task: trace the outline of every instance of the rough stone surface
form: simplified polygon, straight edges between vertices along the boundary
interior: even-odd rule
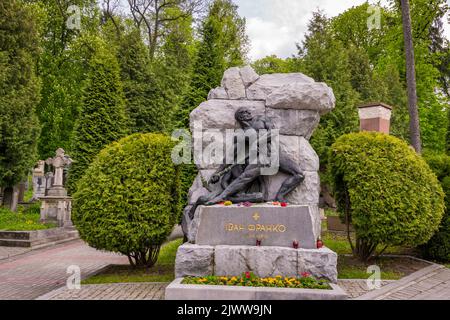
[[[191,204],[195,204],[199,197],[208,195],[210,193],[203,185],[201,176],[206,181],[208,181],[213,174],[214,174],[215,170],[200,170],[191,187],[189,190],[188,197],[188,203]],[[218,186],[218,184],[212,186]]]
[[[317,111],[309,110],[280,109],[267,108],[267,117],[272,119],[272,121],[277,129],[279,129],[281,135],[289,135],[302,136],[308,140],[310,139],[314,131],[317,127],[320,121],[320,116]]]
[[[260,76],[255,72],[253,68],[249,66],[244,66],[246,67],[240,68],[240,75],[246,89],[248,87],[258,80]]]
[[[290,136],[280,135],[280,148],[279,152],[280,156],[280,162],[284,158],[288,158],[292,160],[299,165],[300,169],[304,171],[318,171],[320,164],[319,159],[317,154],[306,139],[302,137],[294,136]]]
[[[210,246],[201,246],[185,243],[179,247],[177,252],[175,266],[175,273],[176,277],[197,276],[205,276],[213,274],[214,247]]]
[[[318,111],[322,114],[331,111],[335,105],[335,98],[332,89],[323,83],[294,83],[282,86],[272,91],[270,95],[267,96],[266,105],[271,108],[304,110],[314,110]]]
[[[229,97],[225,89],[221,87],[219,87],[214,89],[213,89],[209,92],[208,97],[207,99],[210,100],[217,99],[221,100],[225,100],[229,99]]]
[[[195,123],[201,123],[204,130],[205,129],[237,129],[239,126],[234,117],[234,115],[238,108],[243,107],[247,108],[256,116],[265,114],[265,103],[260,101],[234,100],[209,100],[204,102],[197,108],[191,112],[190,116],[191,132],[194,132],[195,127],[194,126]]]
[[[225,245],[213,246],[206,246],[192,245],[183,244],[177,253],[177,265],[181,255],[189,268],[176,269],[176,277],[180,277],[194,275],[195,270],[202,270],[198,276],[216,275],[219,276],[238,276],[247,271],[254,272],[257,276],[264,277],[272,277],[277,275],[291,277],[301,277],[303,272],[307,272],[317,278],[321,278],[326,279],[333,283],[337,283],[337,254],[326,247],[319,249],[298,249],[279,247],[259,246],[229,246]],[[211,265],[206,266],[207,262]]]
[[[288,193],[287,199],[290,204],[299,205],[316,205],[319,203],[320,191],[320,177],[317,171],[304,171],[305,179],[302,184],[289,194]],[[274,176],[265,176],[264,179],[269,198],[274,198],[280,187],[285,180],[288,176],[281,172]]]
[[[292,277],[297,276],[297,251],[292,249],[277,247],[259,247],[237,246],[215,246],[215,274],[219,276],[236,276],[241,274],[245,271],[250,271],[261,277],[273,277],[278,275]]]
[[[241,78],[240,69],[236,66],[225,71],[222,81],[222,87],[225,88],[229,98],[233,100],[244,99],[246,98],[246,93],[244,83]]]
[[[312,249],[316,247],[316,241],[319,236],[316,232],[315,224],[317,212],[314,207],[311,209],[306,206],[293,206],[283,207],[265,204],[261,204],[250,207],[239,206],[235,205],[229,206],[218,205],[214,206],[201,206],[195,215],[194,221],[199,225],[191,228],[193,229],[197,228],[197,233],[195,237],[195,243],[201,245],[248,245],[252,246],[256,244],[256,239],[261,240],[264,246],[271,246],[292,248],[292,244],[294,240],[299,241],[299,247]]]
[[[247,89],[247,98],[250,100],[266,100],[267,96],[277,89],[285,85],[293,83],[314,83],[313,79],[303,74],[299,73],[289,73],[285,74],[269,74],[263,75],[252,85]]]
[[[315,278],[323,278],[328,280],[334,283],[337,283],[337,254],[329,249],[325,247],[319,249],[310,250],[300,249],[298,251],[298,274],[305,272],[312,274]]]

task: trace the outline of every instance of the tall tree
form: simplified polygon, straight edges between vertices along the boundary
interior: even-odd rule
[[[38,3],[45,11],[45,22],[42,37],[42,53],[39,60],[39,75],[43,83],[41,94],[42,99],[37,107],[37,112],[41,123],[42,131],[38,146],[40,158],[45,159],[53,154],[57,148],[62,147],[70,154],[70,142],[73,129],[79,111],[83,84],[87,70],[86,66],[83,61],[85,57],[77,59],[73,56],[74,52],[73,44],[79,36],[81,31],[76,24],[70,25],[71,21],[79,22],[84,34],[95,29],[96,19],[83,18],[82,13],[95,15],[96,9],[94,0],[43,0]],[[74,5],[79,8],[80,12],[72,11]]]
[[[82,108],[74,130],[74,142],[72,156],[74,162],[69,172],[69,188],[71,192],[76,191],[76,184],[99,151],[108,144],[121,138],[127,133],[126,123],[127,125],[122,84],[120,78],[119,66],[116,57],[106,49],[106,45],[99,40],[99,45],[90,60],[90,70],[88,76],[87,85],[83,90]]]
[[[38,23],[36,19],[36,8],[17,0],[9,0],[0,2],[0,132],[0,187],[11,187],[22,180],[36,161],[36,149],[39,132],[38,120],[35,113],[35,108],[39,101],[39,94],[40,84],[36,72],[36,64],[39,48],[39,38]]]
[[[165,34],[165,30],[170,23],[179,19],[186,19],[194,14],[202,11],[204,2],[203,0],[127,0],[134,21],[137,28],[146,34],[146,43],[148,44],[149,52],[149,56],[152,61],[158,49],[162,42],[161,39]],[[167,11],[172,10],[175,9],[177,13],[175,14],[167,14]],[[111,0],[103,0],[109,3]]]
[[[417,153],[421,153],[422,147],[420,132],[419,111],[418,112],[416,82],[415,65],[414,50],[412,34],[412,30],[410,10],[409,0],[401,0],[401,7],[403,26],[404,41],[406,60],[406,75],[407,81],[408,99],[410,119],[410,129],[411,143]]]
[[[246,60],[246,56],[248,47],[248,39],[245,33],[245,27],[246,21],[238,15],[237,7],[232,0],[215,0],[210,6],[208,14],[203,23],[200,31],[201,39],[193,69],[193,73],[188,92],[184,98],[178,117],[179,125],[185,128],[189,128],[189,116],[190,112],[206,99],[210,90],[220,84],[224,71],[230,67],[243,65]]]

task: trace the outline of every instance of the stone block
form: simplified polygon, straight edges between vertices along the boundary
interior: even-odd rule
[[[313,110],[318,111],[322,114],[330,112],[335,106],[335,97],[331,88],[323,83],[293,83],[281,86],[274,90],[267,96],[266,103],[267,107],[279,109]]]
[[[247,89],[247,98],[250,100],[265,100],[275,90],[285,85],[293,83],[314,83],[313,79],[303,74],[299,73],[287,73],[285,74],[267,74],[263,75],[253,84]]]
[[[309,140],[317,127],[320,121],[320,116],[318,111],[310,110],[279,109],[267,108],[267,117],[271,119],[275,126],[275,128],[279,129],[281,135],[288,135],[301,136]]]
[[[298,273],[300,276],[302,272],[307,272],[318,278],[323,278],[328,280],[334,283],[337,283],[337,254],[328,248],[324,247],[323,248],[311,250],[299,249],[298,252]]]
[[[293,240],[299,241],[299,246],[303,248],[315,248],[317,239],[319,235],[315,226],[318,214],[315,207],[311,208],[307,206],[293,206],[283,207],[266,204],[261,204],[250,207],[238,206],[239,205],[226,206],[219,205],[211,206],[200,206],[196,213],[190,228],[197,235],[191,234],[190,238],[195,239],[195,243],[201,245],[247,245],[252,246],[256,245],[256,240],[261,240],[263,246],[271,246],[292,248]]]
[[[209,100],[205,102],[191,112],[190,117],[191,132],[194,132],[195,126],[201,123],[203,129],[216,129],[220,130],[225,129],[236,129],[240,128],[234,117],[236,111],[241,107],[245,107],[249,109],[254,116],[265,115],[265,103],[261,101],[235,100]]]
[[[297,205],[316,205],[319,203],[320,191],[320,177],[317,171],[304,171],[305,179],[300,186],[299,186],[289,194],[287,195],[287,199],[290,204]],[[277,175],[273,176],[264,176],[264,182],[266,186],[267,194],[268,199],[274,199],[283,182],[289,177],[280,171]]]
[[[274,277],[278,275],[282,276],[293,277],[297,277],[297,251],[294,249],[278,247],[260,247],[238,246],[216,246],[214,259],[215,263],[215,275],[222,276],[239,276],[244,272],[249,271],[260,277]]]
[[[206,276],[214,274],[213,266],[214,252],[214,247],[210,246],[201,246],[185,243],[178,248],[176,257],[175,266],[175,273],[176,277],[197,276]]]
[[[246,99],[246,92],[243,80],[241,78],[240,70],[237,66],[226,70],[223,77],[221,85],[226,91],[229,99],[233,100]]]

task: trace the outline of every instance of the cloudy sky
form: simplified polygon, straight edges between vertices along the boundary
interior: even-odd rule
[[[239,6],[239,14],[247,18],[247,32],[251,42],[250,59],[255,60],[273,54],[283,58],[288,57],[297,52],[295,42],[301,42],[306,31],[308,22],[312,16],[312,12],[319,8],[323,10],[330,17],[335,16],[354,6],[362,4],[366,0],[234,0]],[[446,22],[446,34],[449,39],[450,33],[450,26]],[[372,3],[375,1],[368,1]]]

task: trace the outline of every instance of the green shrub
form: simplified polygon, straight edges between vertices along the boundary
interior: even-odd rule
[[[73,195],[74,200],[72,217],[82,239],[95,248],[121,253],[128,256],[131,265],[144,265],[150,267],[156,262],[160,247],[170,233],[175,223],[178,210],[179,178],[178,169],[171,160],[171,150],[174,144],[168,137],[158,134],[134,134],[110,145],[100,152],[77,185],[77,192]]]
[[[404,142],[395,137],[379,133],[369,132],[361,132],[342,136],[333,144],[329,163],[339,212],[354,226],[356,233],[356,245],[351,244],[353,253],[361,259],[367,261],[379,245],[403,245],[416,246],[427,242],[437,230],[444,212],[444,194],[437,178],[424,160],[418,155]]]
[[[446,211],[438,230],[432,238],[424,245],[419,247],[426,258],[446,262],[450,261],[450,156],[443,154],[431,154],[425,153],[424,158],[438,177],[441,182],[445,194],[446,204]]]

